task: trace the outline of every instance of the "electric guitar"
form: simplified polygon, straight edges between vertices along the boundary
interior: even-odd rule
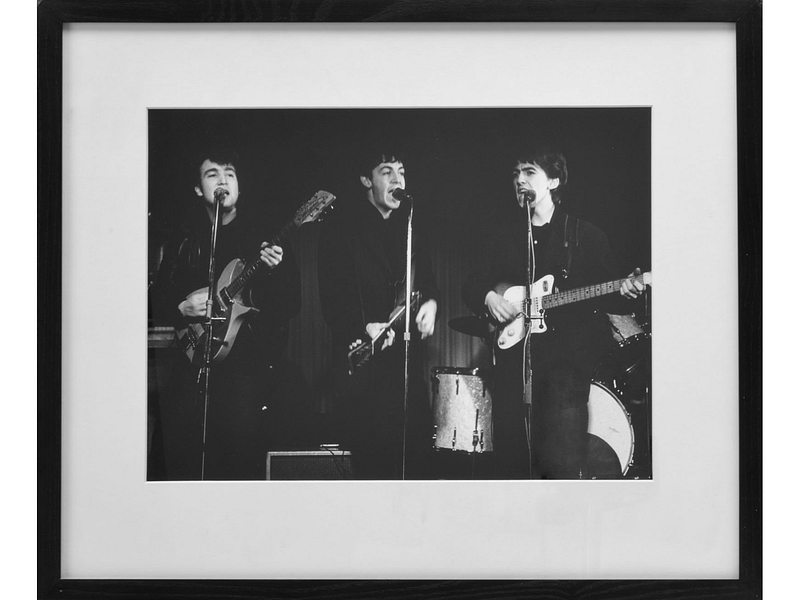
[[[397,321],[405,315],[405,302],[403,301],[393,309],[387,322],[387,327],[381,330],[375,338],[362,342],[361,338],[349,344],[348,361],[349,372],[352,376],[357,369],[367,362],[381,347],[389,331]],[[418,307],[420,300],[420,291],[414,291],[411,296],[411,307],[412,312]]]
[[[545,311],[553,308],[618,292],[626,278],[579,288],[572,289],[561,292],[553,292],[554,275],[546,275],[532,284],[530,304],[531,325],[529,330],[533,333],[543,333],[548,329],[545,321]],[[503,293],[503,297],[514,307],[519,310],[515,319],[503,327],[497,337],[497,344],[500,349],[507,349],[512,347],[525,337],[527,332],[525,311],[526,297],[526,286],[511,286]],[[646,285],[652,285],[652,277],[650,272],[646,272],[632,278]]]
[[[212,317],[214,321],[211,349],[212,364],[222,362],[230,352],[234,344],[239,330],[248,313],[258,313],[259,309],[244,304],[242,297],[243,291],[257,271],[263,268],[264,262],[260,260],[260,254],[248,262],[237,258],[228,263],[217,280],[215,290]],[[279,245],[301,226],[318,220],[334,201],[335,196],[325,191],[318,191],[298,210],[292,220],[288,222],[270,242],[270,245]],[[208,325],[205,320],[194,322],[176,332],[177,343],[195,366],[202,367],[205,361],[205,351]],[[208,286],[195,291],[190,296],[199,292],[208,293]]]

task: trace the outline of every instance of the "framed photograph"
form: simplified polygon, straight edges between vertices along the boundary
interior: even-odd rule
[[[39,304],[39,597],[509,597],[640,598],[661,596],[755,598],[761,595],[761,4],[751,0],[566,3],[338,2],[118,2],[105,6],[76,1],[44,0],[39,6],[39,295],[61,301]],[[699,301],[693,287],[701,279],[714,301]]]

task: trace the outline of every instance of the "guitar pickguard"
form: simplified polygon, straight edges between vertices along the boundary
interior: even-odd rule
[[[509,349],[521,341],[529,333],[542,333],[546,331],[545,312],[542,306],[542,298],[552,293],[554,280],[553,275],[548,275],[538,280],[532,285],[530,297],[530,310],[526,311],[526,286],[513,286],[508,288],[502,296],[518,311],[517,317],[500,330],[497,337],[497,344],[500,349]],[[525,312],[531,313],[530,323],[526,322]]]
[[[224,319],[214,322],[213,336],[211,347],[212,362],[220,362],[228,355],[246,315],[251,312],[259,312],[257,308],[245,305],[243,301],[241,292],[231,297],[225,293],[227,286],[236,279],[245,267],[245,262],[239,259],[233,259],[224,269],[218,280],[216,287],[216,308],[214,316]],[[179,343],[194,366],[203,366],[207,328],[205,323],[193,323],[184,332],[178,332]],[[202,292],[208,288],[203,288],[192,293]]]

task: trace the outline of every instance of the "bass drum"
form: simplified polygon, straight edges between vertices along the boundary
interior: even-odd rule
[[[617,397],[604,385],[594,382],[591,385],[588,404],[589,462],[589,477],[594,478],[616,478],[625,476],[633,461],[635,442],[635,435],[629,414]]]
[[[440,450],[462,451],[472,453],[489,452],[493,450],[492,437],[492,399],[486,377],[481,369],[476,369],[449,367],[435,367],[432,372],[433,421],[434,425],[434,448]]]
[[[588,469],[590,477],[596,479],[615,478],[652,479],[651,438],[651,407],[650,396],[651,374],[651,338],[649,333],[637,333],[618,342],[618,347],[611,351],[596,369],[590,391],[588,412],[589,416]]]

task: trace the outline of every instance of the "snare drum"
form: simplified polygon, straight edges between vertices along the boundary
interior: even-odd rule
[[[446,367],[435,367],[432,372],[433,422],[434,426],[433,445],[435,449],[478,453],[492,451],[492,397],[487,383],[488,379],[483,370],[477,369]]]

